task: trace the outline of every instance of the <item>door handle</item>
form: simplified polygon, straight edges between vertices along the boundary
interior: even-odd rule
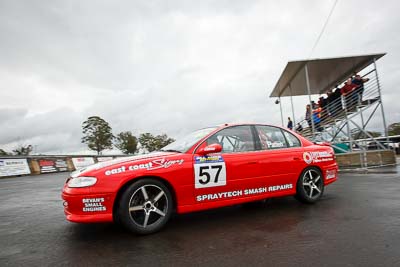
[[[248,162],[248,164],[257,164],[259,162],[255,161],[252,161]]]
[[[300,158],[298,157],[293,157],[293,160],[300,160]]]

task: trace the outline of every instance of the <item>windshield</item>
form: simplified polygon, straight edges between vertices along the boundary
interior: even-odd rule
[[[201,139],[206,136],[217,128],[218,127],[209,127],[211,128],[206,128],[195,131],[185,136],[166,146],[161,149],[161,151],[181,152],[185,152],[190,149],[193,145]]]

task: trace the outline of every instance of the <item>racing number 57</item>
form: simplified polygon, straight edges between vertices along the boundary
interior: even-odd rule
[[[220,162],[216,163],[195,164],[195,188],[201,188],[221,186],[226,185],[226,175],[225,162]]]
[[[217,183],[219,175],[222,169],[222,165],[216,165],[212,166],[201,166],[199,169],[199,176],[201,177],[199,180],[200,183],[204,185],[209,183],[211,179],[211,175],[210,174],[207,170],[212,169],[217,169],[217,171],[214,178],[214,183]],[[201,178],[205,178],[204,180]]]

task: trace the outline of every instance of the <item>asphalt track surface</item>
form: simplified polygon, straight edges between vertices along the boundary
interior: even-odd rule
[[[339,181],[326,188],[323,198],[315,205],[305,205],[299,203],[291,197],[272,199],[264,205],[252,207],[237,206],[190,214],[174,216],[163,231],[149,236],[136,236],[112,224],[95,224],[85,225],[66,222],[59,193],[68,173],[0,179],[0,266],[134,266],[400,266],[400,174],[389,171],[382,173],[378,172],[366,174],[358,173],[341,173]]]

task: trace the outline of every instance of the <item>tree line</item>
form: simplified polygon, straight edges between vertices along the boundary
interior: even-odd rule
[[[83,135],[81,141],[87,145],[89,149],[95,151],[99,154],[106,149],[111,149],[114,147],[118,148],[123,154],[134,154],[139,151],[139,146],[149,152],[156,151],[176,140],[169,137],[165,134],[158,135],[154,135],[150,133],[143,133],[139,135],[139,137],[134,136],[131,131],[120,132],[115,137],[112,133],[112,129],[107,121],[98,116],[92,116],[82,123]],[[32,145],[21,145],[10,153],[0,148],[0,156],[17,155],[29,155],[32,151]],[[389,136],[400,135],[400,122],[399,122],[388,125],[388,132]],[[360,132],[352,133],[353,139],[367,138],[369,137]],[[369,134],[375,137],[381,136],[381,133],[377,132],[369,132]]]
[[[1,149],[0,150],[0,156],[15,155],[29,155],[32,151],[33,148],[32,145],[26,145],[28,146],[21,145],[21,146],[13,150],[12,153],[6,152],[5,150]]]
[[[118,148],[123,154],[135,154],[138,150],[138,143],[144,149],[149,152],[161,149],[163,147],[171,143],[176,140],[169,137],[165,134],[158,135],[154,135],[150,133],[141,133],[138,138],[133,135],[131,131],[126,131],[118,133],[116,136],[113,135],[111,125],[99,116],[92,116],[82,123],[83,136],[81,142],[86,144],[88,148],[100,154],[104,149],[111,149],[114,147]]]
[[[115,135],[112,133],[112,129],[108,122],[98,116],[92,116],[82,123],[82,129],[83,137],[81,138],[81,142],[87,145],[90,150],[96,151],[98,155],[105,149],[111,149],[114,147],[118,148],[123,154],[134,154],[138,152],[140,148],[148,152],[156,151],[176,140],[165,135],[167,134],[154,135],[150,133],[143,133],[139,135],[139,137],[134,136],[131,131],[124,131]],[[32,145],[21,145],[10,153],[0,148],[0,156],[17,155],[29,155],[32,151]]]

